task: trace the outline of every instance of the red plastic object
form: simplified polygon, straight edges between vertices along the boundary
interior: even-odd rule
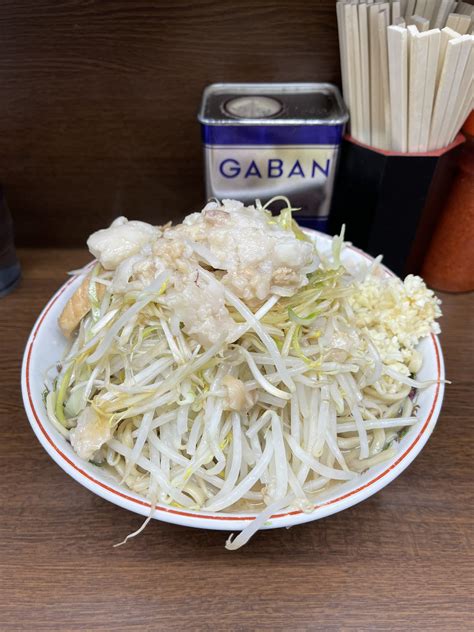
[[[434,233],[422,267],[421,274],[428,284],[435,289],[453,292],[464,292],[474,290],[474,115],[472,111],[463,129],[466,138],[466,142],[456,158],[458,171],[446,204]]]

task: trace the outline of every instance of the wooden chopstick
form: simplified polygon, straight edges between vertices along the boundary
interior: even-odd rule
[[[356,115],[357,103],[355,82],[354,59],[354,45],[353,40],[354,36],[352,22],[352,9],[350,4],[343,4],[344,14],[344,24],[345,32],[347,73],[348,93],[348,100],[350,104],[350,111],[351,115],[350,120],[350,129],[351,133],[356,139],[359,138],[358,121],[358,116]]]
[[[446,21],[448,16],[451,11],[451,7],[453,7],[454,3],[452,0],[441,0],[440,6],[437,13],[434,23],[434,28],[442,28],[446,25]]]
[[[441,33],[439,29],[434,29],[427,32],[428,42],[428,55],[426,69],[425,81],[420,132],[418,146],[418,151],[425,153],[428,149],[429,138],[434,97],[436,88],[436,77],[441,41]]]
[[[407,0],[407,3],[405,13],[405,18],[407,19],[412,16],[415,12],[416,0]]]
[[[400,0],[395,0],[391,2],[391,19],[390,24],[395,24],[395,22],[401,15],[401,11]]]
[[[471,35],[471,49],[468,61],[466,65],[462,82],[458,95],[457,102],[453,109],[453,115],[452,120],[447,137],[447,143],[452,143],[455,137],[469,113],[473,108],[474,60],[474,39]]]
[[[472,35],[464,35],[454,40],[459,48],[459,54],[453,78],[452,79],[451,88],[448,93],[447,101],[440,127],[440,132],[438,138],[438,146],[441,147],[447,143],[451,134],[450,129],[451,125],[450,123],[453,112],[456,108],[458,97],[462,84],[462,80],[472,49]]]
[[[395,20],[393,24],[393,25],[397,26],[406,27],[406,22],[404,17],[402,16],[401,16]]]
[[[462,38],[470,38],[470,36],[462,36],[451,39],[447,42],[446,51],[442,68],[434,106],[428,148],[430,150],[435,150],[441,146],[442,128],[450,93],[452,89],[458,63],[463,44]]]
[[[470,4],[466,2],[458,2],[458,4],[456,10],[457,13],[462,14],[468,15],[472,18],[474,14],[474,7]]]
[[[415,153],[419,151],[419,142],[423,110],[423,103],[425,87],[428,54],[429,38],[429,32],[420,33],[415,26],[411,25],[407,27],[409,40],[409,95],[408,100],[409,106],[408,129],[408,151]]]
[[[382,110],[380,114],[380,118],[381,132],[380,136],[382,144],[379,146],[383,149],[390,149],[390,98],[389,79],[388,58],[387,35],[387,28],[389,25],[389,6],[380,11],[378,15],[378,29],[379,45],[380,67],[381,101]]]
[[[343,91],[350,113],[350,132],[356,140],[377,148],[403,152],[417,153],[440,148],[454,138],[472,106],[473,72],[474,68],[473,37],[464,34],[471,28],[472,6],[450,0],[338,0],[336,5]],[[444,27],[441,31],[437,28],[429,28],[434,24]]]
[[[359,20],[358,17],[358,7],[356,3],[351,4],[350,6],[351,10],[352,37],[353,52],[351,62],[354,75],[355,95],[356,102],[355,117],[356,117],[358,138],[363,142],[365,142],[365,131],[363,125],[363,99],[362,94],[363,90],[362,85],[361,57],[360,48]]]
[[[449,14],[446,22],[446,26],[450,27],[458,33],[462,35],[467,34],[470,29],[471,23],[471,16],[469,15],[454,13]]]
[[[436,90],[438,90],[441,74],[443,68],[447,45],[448,41],[452,39],[456,39],[459,35],[449,27],[446,27],[441,30],[441,36],[440,51],[437,70],[436,81]]]
[[[415,25],[417,28],[419,32],[424,32],[429,30],[429,20],[426,18],[422,16],[416,15],[414,15],[409,18],[408,24],[411,25]]]
[[[414,13],[419,16],[424,17],[425,9],[426,11],[427,0],[417,0],[415,9]]]
[[[400,16],[406,17],[405,16],[407,5],[408,0],[400,0]]]
[[[378,26],[378,20],[379,6],[375,4],[369,6],[369,34],[370,40],[369,44],[370,64],[370,98],[371,120],[371,145],[375,147],[380,147],[380,120],[381,98],[380,82],[378,79],[380,75],[380,62],[379,49]]]
[[[435,12],[437,8],[437,4],[438,4],[436,0],[428,0],[425,9],[423,16],[424,17],[429,21],[429,28],[432,28]]]
[[[370,99],[370,73],[369,50],[368,17],[366,3],[361,3],[358,7],[359,39],[360,45],[361,90],[362,94],[362,142],[369,145],[371,141],[371,122]]]
[[[392,151],[406,152],[408,148],[407,141],[408,117],[408,48],[407,48],[408,36],[407,29],[400,26],[390,26],[387,31],[389,63],[390,89],[391,135],[390,141]]]
[[[336,4],[337,21],[340,53],[340,58],[342,81],[344,99],[345,99],[349,111],[351,107],[350,102],[350,96],[348,84],[347,69],[347,50],[344,17],[344,3],[339,1]]]

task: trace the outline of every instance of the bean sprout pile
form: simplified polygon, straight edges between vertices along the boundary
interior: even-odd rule
[[[332,238],[331,252],[323,254],[293,220],[289,201],[277,217],[258,201],[253,208],[226,200],[212,202],[177,226],[154,227],[122,218],[90,238],[89,247],[97,259],[94,268],[81,271],[85,290],[69,301],[79,316],[69,348],[55,376],[47,379],[45,398],[49,419],[82,458],[99,466],[151,503],[204,512],[254,512],[257,519],[226,545],[230,550],[242,546],[274,513],[289,508],[311,512],[320,495],[396,454],[400,434],[416,422],[416,391],[429,385],[414,378],[423,360],[415,348],[422,337],[438,330],[439,302],[418,277],[388,278],[378,259],[348,270],[343,261],[343,235]],[[83,300],[82,311],[73,303]]]

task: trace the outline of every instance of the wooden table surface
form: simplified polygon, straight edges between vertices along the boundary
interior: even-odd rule
[[[35,438],[24,412],[20,392],[20,363],[27,336],[40,309],[65,277],[64,272],[85,263],[88,254],[77,250],[20,250],[24,276],[20,288],[0,302],[0,506],[0,630],[239,630],[472,630],[473,601],[472,514],[472,485],[473,295],[443,295],[444,310],[442,343],[451,385],[447,387],[444,407],[435,432],[420,456],[396,481],[370,499],[335,516],[294,528],[258,533],[246,548],[233,553],[224,550],[225,533],[187,529],[155,521],[130,544],[116,549],[111,546],[140,525],[143,519],[99,498],[72,480],[51,460]]]

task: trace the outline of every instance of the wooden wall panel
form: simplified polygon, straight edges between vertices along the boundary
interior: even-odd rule
[[[24,246],[81,246],[87,234],[121,213],[159,223],[197,209],[204,199],[200,137],[196,114],[204,86],[215,81],[340,81],[334,1],[284,0],[202,0],[151,1],[91,0],[0,0],[0,181],[5,184],[16,227],[17,243]]]

